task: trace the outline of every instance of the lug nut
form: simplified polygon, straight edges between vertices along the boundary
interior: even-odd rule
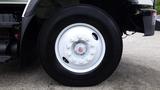
[[[74,41],[74,39],[71,39],[70,42],[73,43]]]
[[[92,55],[90,55],[87,60],[90,61],[92,61],[94,58],[94,56]]]
[[[68,51],[70,48],[70,46],[67,46]]]
[[[95,46],[93,45],[89,46],[92,48],[95,48]]]
[[[83,61],[81,59],[80,64],[83,64]]]
[[[86,59],[85,61],[84,59],[83,64],[87,64],[88,63]]]
[[[71,49],[72,45],[72,43],[70,43],[66,45],[67,50],[68,49]]]
[[[82,37],[78,37],[77,36],[78,40],[82,40]]]
[[[74,61],[69,57],[68,59],[70,63],[74,63]]]
[[[92,56],[96,54],[92,52],[91,54]]]
[[[71,52],[70,51],[66,51],[65,54],[67,57],[71,57]]]
[[[88,59],[88,62],[93,61],[90,59]]]
[[[86,42],[89,42],[89,39],[85,39]]]
[[[71,57],[71,54],[68,54],[68,57]]]

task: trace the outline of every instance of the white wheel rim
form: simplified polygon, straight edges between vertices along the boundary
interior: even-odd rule
[[[101,63],[104,57],[106,49],[105,41],[101,33],[94,27],[88,24],[84,23],[77,23],[68,26],[61,31],[56,40],[55,46],[55,50],[56,56],[60,64],[66,69],[73,72],[78,73],[84,73],[89,72],[93,70],[98,67]]]

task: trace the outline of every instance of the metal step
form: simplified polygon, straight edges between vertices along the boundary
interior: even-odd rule
[[[13,51],[10,53],[13,53],[15,48],[14,49],[15,44],[14,43],[11,48],[11,45],[9,48],[9,42],[5,40],[0,40],[0,63],[6,63],[10,61],[12,57],[9,53],[7,49],[9,49]],[[14,45],[14,46],[13,47],[13,45]]]
[[[11,28],[15,25],[18,25],[20,23],[18,22],[0,22],[0,28]]]
[[[11,58],[11,56],[0,56],[0,63],[4,63],[8,62]]]
[[[19,23],[20,22],[16,22],[16,21],[13,14],[0,14],[0,28],[11,28],[15,25],[18,25]]]

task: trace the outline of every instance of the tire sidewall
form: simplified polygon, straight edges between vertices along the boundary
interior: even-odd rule
[[[63,84],[70,84],[74,85],[79,84],[96,84],[102,81],[111,75],[118,65],[121,57],[122,49],[122,41],[121,36],[118,30],[119,30],[112,18],[107,14],[106,14],[101,10],[92,6],[89,6],[83,5],[81,6],[75,6],[67,8],[61,10],[50,18],[50,20],[47,20],[46,23],[42,29],[40,33],[39,43],[40,49],[40,53],[42,61],[42,63],[48,74],[55,79]],[[55,48],[55,42],[58,36],[63,29],[69,25],[73,24],[75,23],[85,23],[90,24],[99,30],[103,37],[104,37],[106,45],[106,52],[104,58],[99,66],[95,69],[87,73],[81,74],[75,73],[68,70],[63,67],[57,60],[54,48]],[[77,20],[77,18],[81,18],[81,21]]]

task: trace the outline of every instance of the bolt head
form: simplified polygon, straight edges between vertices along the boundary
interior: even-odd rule
[[[95,46],[94,45],[90,45],[91,48],[95,48]]]
[[[83,60],[80,60],[80,64],[82,65],[83,64]]]
[[[93,55],[90,55],[87,60],[90,62],[91,61],[95,58],[94,57]]]
[[[72,43],[76,41],[74,39],[70,39],[71,44]]]
[[[83,65],[88,64],[86,63],[90,63],[86,60],[83,60]]]
[[[80,61],[76,61],[75,63],[76,65],[80,65]]]
[[[82,40],[82,37],[77,37],[78,40]]]
[[[96,54],[92,52],[91,55],[94,56]]]
[[[85,39],[86,42],[89,42],[89,39]]]
[[[66,47],[68,50],[71,49],[71,45],[67,45]]]

